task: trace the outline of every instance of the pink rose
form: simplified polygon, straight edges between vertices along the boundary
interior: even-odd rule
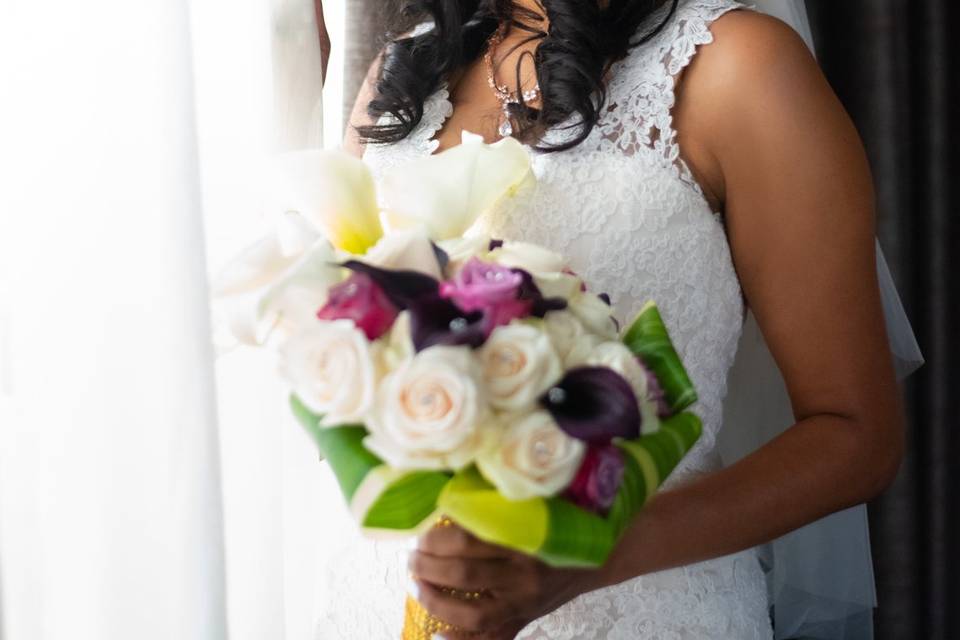
[[[321,320],[334,320],[345,319],[352,320],[358,328],[362,330],[368,339],[373,341],[385,334],[391,327],[398,314],[398,310],[390,301],[382,289],[368,276],[359,272],[354,272],[348,279],[330,289],[327,302],[316,315]]]
[[[624,470],[623,453],[614,445],[591,445],[588,449],[574,479],[566,491],[565,497],[585,509],[604,515],[612,505],[622,482]]]

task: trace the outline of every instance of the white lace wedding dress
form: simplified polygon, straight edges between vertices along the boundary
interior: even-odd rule
[[[703,437],[664,484],[665,489],[720,466],[716,445],[728,370],[733,361],[744,318],[744,302],[720,215],[712,212],[692,174],[679,155],[678,139],[671,125],[674,79],[695,54],[698,46],[711,42],[710,24],[717,16],[743,6],[732,0],[681,0],[678,11],[659,35],[614,65],[608,84],[608,107],[587,141],[566,152],[534,155],[535,185],[479,223],[493,236],[534,242],[563,253],[594,290],[609,292],[618,318],[628,321],[648,298],[656,300],[700,395],[695,409],[704,422]],[[772,639],[765,579],[754,549],[645,576],[583,595],[531,624],[517,637],[530,640],[710,640]],[[399,637],[406,577],[403,544],[362,540],[351,531],[325,571],[324,609],[318,630],[319,638],[392,640]],[[364,158],[378,172],[395,163],[432,153],[438,144],[433,138],[453,109],[443,87],[426,102],[424,120],[410,136],[398,144],[369,147]],[[570,133],[555,129],[548,134],[547,143]],[[352,527],[344,514],[342,527]]]

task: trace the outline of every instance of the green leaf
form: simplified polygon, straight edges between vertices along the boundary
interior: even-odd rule
[[[313,438],[317,445],[321,454],[329,463],[344,496],[349,504],[357,489],[370,472],[384,463],[362,445],[362,440],[368,434],[363,426],[348,426],[328,428],[320,426],[321,417],[308,410],[296,396],[292,395],[290,400],[292,409],[295,416]]]
[[[562,498],[554,497],[546,501],[548,512],[548,532],[543,544],[537,553],[538,557],[551,566],[578,567],[598,567],[603,565],[614,547],[614,537],[610,522],[597,514],[587,511]]]
[[[405,473],[385,485],[364,515],[361,521],[363,528],[409,531],[416,529],[436,512],[438,496],[450,478],[449,474],[436,471],[416,471]]]
[[[658,309],[652,301],[645,304],[623,336],[623,342],[635,355],[639,356],[655,375],[664,391],[666,400],[672,414],[681,411],[697,401],[697,393],[674,347]]]
[[[695,444],[702,431],[701,421],[694,413],[684,412],[662,420],[659,430],[655,433],[643,436],[639,439],[630,441],[618,441],[617,444],[634,458],[644,476],[648,491],[657,488],[669,475],[680,461]]]
[[[546,501],[541,498],[516,501],[508,500],[483,478],[475,467],[471,466],[455,475],[440,494],[438,505],[439,511],[482,540],[534,555],[543,545],[548,533],[549,516]]]
[[[626,528],[645,503],[648,497],[648,491],[645,477],[636,459],[628,453],[624,457],[624,471],[623,480],[607,517],[610,522],[612,531],[615,537],[619,536]]]

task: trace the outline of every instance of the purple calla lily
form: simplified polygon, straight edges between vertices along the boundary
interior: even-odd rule
[[[607,444],[615,437],[634,439],[640,436],[641,416],[637,399],[628,381],[612,369],[605,367],[578,367],[569,370],[560,381],[540,397],[540,404],[553,416],[559,427],[572,437],[595,444]]]
[[[356,260],[350,260],[341,264],[342,267],[367,276],[379,286],[395,307],[401,310],[407,309],[416,301],[423,298],[436,296],[439,290],[439,281],[428,275],[413,270],[391,270],[378,267]]]
[[[522,279],[518,291],[517,298],[521,300],[526,300],[532,303],[530,314],[535,317],[542,318],[550,311],[561,310],[567,308],[567,301],[562,298],[545,298],[539,288],[535,283],[532,275],[527,271],[520,269],[512,269],[513,272],[520,275]]]
[[[451,301],[436,295],[429,295],[413,301],[408,307],[410,314],[411,336],[414,347],[417,352],[436,345],[465,345],[475,348],[483,344],[487,337],[483,312],[465,312]]]

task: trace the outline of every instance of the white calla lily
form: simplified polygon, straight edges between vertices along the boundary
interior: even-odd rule
[[[290,334],[308,324],[325,301],[328,289],[342,279],[341,270],[336,265],[337,257],[329,243],[317,234],[311,245],[304,247],[310,237],[305,226],[295,241],[289,229],[281,225],[276,229],[242,252],[227,265],[214,280],[212,286],[217,320],[238,343],[255,346],[264,344],[275,329],[280,327]],[[295,225],[300,224],[292,219],[288,219]]]
[[[525,270],[535,276],[540,275],[556,274],[563,271],[567,266],[566,262],[562,255],[539,245],[520,241],[512,241],[506,240],[500,246],[490,252],[490,259],[499,264],[506,266]]]
[[[319,240],[311,247],[273,284],[266,288],[261,297],[257,309],[258,322],[265,322],[283,329],[286,334],[292,334],[316,321],[316,314],[326,301],[329,289],[342,280],[342,273],[336,262],[336,257],[332,247],[324,240]]]
[[[272,194],[274,205],[286,211],[296,211],[323,233],[335,248],[354,254],[363,254],[383,236],[373,176],[364,162],[342,151],[307,150],[281,154],[274,160]]]
[[[386,209],[385,216],[390,228],[407,229],[423,225],[434,242],[462,236],[482,214],[515,189],[530,175],[530,157],[525,148],[514,138],[505,138],[491,145],[485,144],[480,136],[464,131],[461,144],[439,154],[400,164],[386,173],[380,187]]]
[[[293,264],[299,256],[295,254],[291,255],[284,252],[276,232],[272,231],[243,250],[223,267],[211,282],[212,295],[217,298],[249,292],[269,284],[281,273]]]

